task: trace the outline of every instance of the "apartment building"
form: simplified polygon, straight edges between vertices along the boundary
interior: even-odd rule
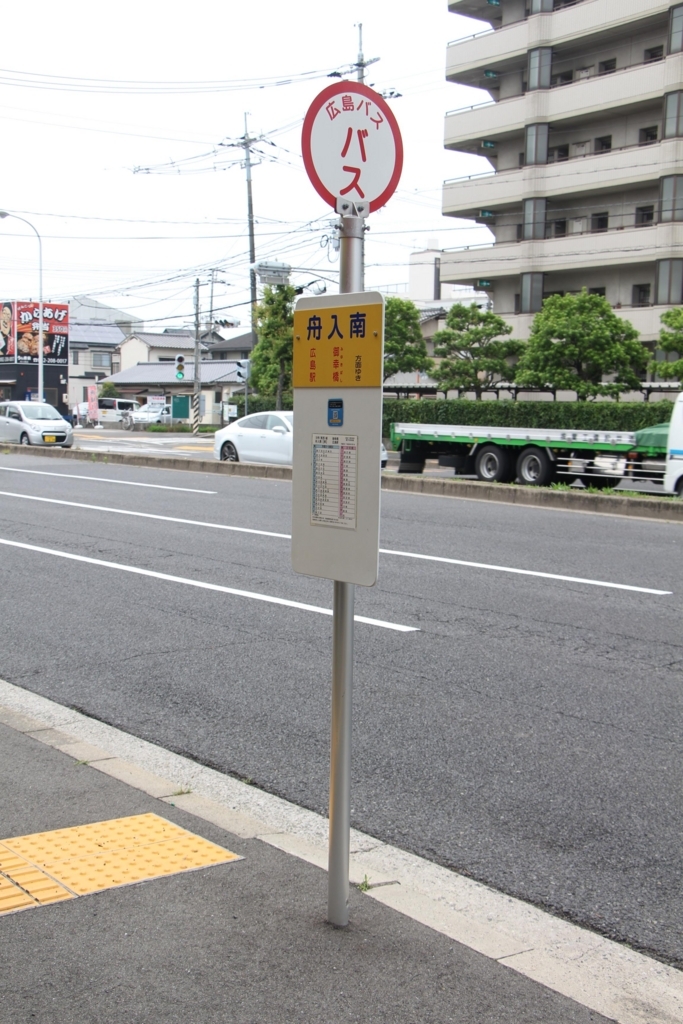
[[[545,296],[587,289],[605,296],[617,313],[631,320],[645,342],[656,342],[662,312],[683,302],[683,3],[666,0],[449,0],[450,11],[480,20],[482,30],[447,47],[447,80],[488,91],[486,102],[445,115],[445,148],[488,157],[491,171],[444,183],[443,213],[487,224],[496,242],[441,254],[441,279],[487,290],[496,311],[513,325],[515,338],[525,339]]]

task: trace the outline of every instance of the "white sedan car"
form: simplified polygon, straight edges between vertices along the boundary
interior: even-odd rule
[[[264,463],[272,465],[292,465],[293,415],[292,411],[281,411],[252,414],[237,420],[216,432],[214,444],[214,457],[222,461],[258,463]],[[382,470],[386,467],[388,458],[385,446],[381,443],[380,461]]]
[[[214,457],[222,461],[260,463],[275,465],[292,465],[293,413],[289,411],[257,413],[243,417],[216,432],[214,444]]]

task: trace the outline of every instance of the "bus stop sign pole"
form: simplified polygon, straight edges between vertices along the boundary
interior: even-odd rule
[[[333,609],[332,700],[329,817],[328,890],[328,922],[339,927],[347,926],[349,918],[348,905],[349,883],[351,760],[354,638],[354,612],[355,584],[334,580]],[[340,208],[340,293],[360,292],[364,291],[362,248],[364,217],[356,215],[352,203],[341,203]],[[353,215],[346,216],[342,207],[347,208]]]

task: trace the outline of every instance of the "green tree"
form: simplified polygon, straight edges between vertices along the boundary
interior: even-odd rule
[[[283,392],[291,389],[293,330],[293,306],[296,295],[295,288],[290,285],[266,285],[262,299],[256,308],[256,327],[259,340],[252,353],[251,360],[251,385],[258,394],[266,396],[275,396],[275,409],[281,409]]]
[[[591,294],[584,289],[579,294],[550,296],[534,319],[529,340],[516,368],[515,379],[518,384],[531,387],[573,390],[582,401],[602,395],[617,396],[622,392],[640,388],[641,382],[638,374],[646,368],[649,354],[631,323],[617,316],[603,296]],[[613,376],[612,382],[603,382],[603,376]]]
[[[469,307],[461,304],[454,305],[447,314],[445,329],[434,334],[434,353],[442,359],[435,372],[439,389],[446,392],[450,390],[474,391],[477,399],[492,385],[497,378],[511,379],[512,372],[509,360],[524,350],[524,344],[508,338],[513,329],[493,312],[480,310],[474,302]]]
[[[667,379],[680,379],[683,372],[683,307],[675,307],[662,314],[661,322],[665,325],[660,332],[659,341],[659,348],[667,354],[674,352],[678,357],[674,362],[659,362],[652,359],[648,368],[658,376]]]
[[[120,394],[114,383],[110,381],[106,381],[100,385],[99,392],[99,397],[106,398],[115,398],[120,397]]]
[[[428,355],[425,341],[420,330],[419,310],[412,301],[396,297],[387,297],[385,309],[384,380],[397,373],[430,372],[435,365]]]

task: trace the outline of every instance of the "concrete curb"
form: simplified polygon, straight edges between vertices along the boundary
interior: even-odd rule
[[[221,462],[214,460],[203,460],[182,457],[141,455],[116,452],[93,452],[76,449],[52,448],[33,448],[25,446],[7,445],[0,448],[0,455],[24,455],[81,461],[99,464],[119,464],[138,467],[178,470],[283,480],[291,480],[292,474],[291,467]]]
[[[382,473],[382,489],[398,492],[504,503],[561,510],[653,519],[661,521],[683,522],[683,502],[652,497],[634,498],[615,495],[587,494],[578,491],[555,491],[547,489],[504,484],[488,484],[457,479],[438,479],[414,475],[399,475]],[[278,480],[292,480],[292,467],[222,462],[211,460],[166,456],[89,452],[76,449],[44,449],[13,445],[0,448],[0,454],[7,455],[13,454],[60,459],[69,459],[100,464],[114,464]]]
[[[683,502],[652,497],[634,498],[615,495],[586,494],[581,491],[554,491],[545,488],[503,484],[490,484],[454,479],[436,479],[414,475],[397,476],[382,474],[382,489],[413,493],[498,502],[566,510],[683,522]]]

